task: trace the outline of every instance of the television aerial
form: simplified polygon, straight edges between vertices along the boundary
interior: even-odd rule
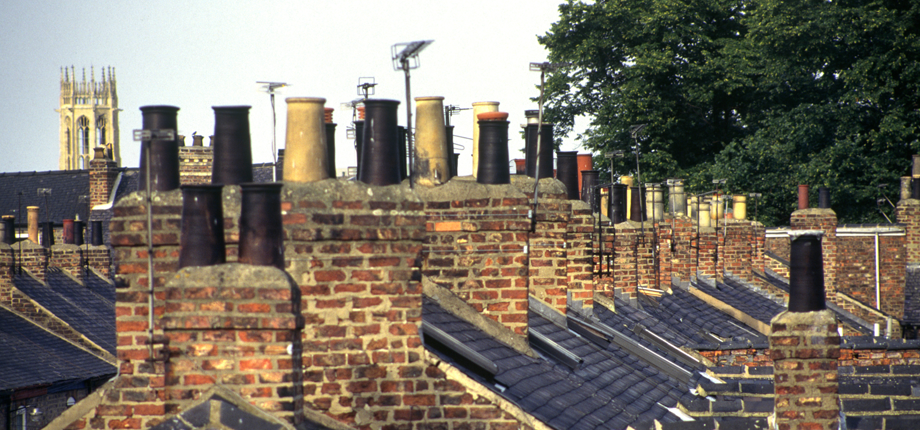
[[[262,85],[262,91],[269,93],[273,119],[273,128],[272,145],[271,149],[272,153],[273,165],[277,166],[276,130],[276,120],[275,97],[275,91],[280,88],[289,86],[289,84],[281,82],[257,81],[257,83]],[[273,181],[277,181],[276,173],[276,169],[272,169]]]

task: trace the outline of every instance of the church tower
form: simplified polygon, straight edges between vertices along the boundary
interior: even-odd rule
[[[103,69],[100,82],[95,81],[95,75],[92,67],[89,82],[83,69],[82,82],[77,82],[73,65],[70,70],[63,68],[61,74],[60,112],[60,149],[59,170],[89,169],[95,147],[105,147],[107,158],[113,159],[119,166],[121,165],[119,144],[118,113],[115,74],[114,68]]]

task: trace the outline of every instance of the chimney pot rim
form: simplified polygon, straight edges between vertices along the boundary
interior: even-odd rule
[[[803,236],[818,236],[819,238],[825,234],[823,230],[789,230],[787,232],[790,238],[794,239]]]

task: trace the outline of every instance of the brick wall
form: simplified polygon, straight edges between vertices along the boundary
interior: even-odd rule
[[[44,283],[48,264],[48,258],[49,250],[36,243],[26,240],[15,243],[12,247],[15,255],[23,269],[27,270],[37,279]]]
[[[179,146],[179,158],[180,184],[209,184],[211,181],[211,173],[213,162],[213,148],[201,146]]]
[[[418,335],[421,317],[420,265],[426,226],[423,203],[407,185],[375,187],[355,182],[328,180],[312,184],[287,184],[282,193],[286,269],[301,295],[301,314],[306,324],[302,333],[303,399],[305,406],[362,429],[379,424],[384,428],[415,428],[467,424],[484,428],[510,428],[527,427],[497,404],[449,376],[441,364],[429,357]],[[214,297],[219,289],[190,289],[179,280],[165,286],[176,273],[181,195],[178,191],[154,195],[155,341],[152,360],[147,341],[147,304],[145,226],[143,200],[135,193],[119,201],[111,226],[118,268],[117,323],[121,376],[100,406],[70,427],[141,428],[157,424],[166,413],[178,411],[190,396],[215,380],[238,388],[243,396],[277,414],[293,420],[294,401],[279,400],[285,391],[286,355],[279,348],[294,341],[282,333],[291,328],[284,323],[262,325],[261,331],[245,325],[263,309],[264,299],[242,298],[243,287],[226,289],[227,294]],[[238,190],[225,186],[224,209],[227,238],[237,236]],[[297,308],[278,302],[268,319]],[[245,357],[251,353],[272,356],[253,359]],[[217,312],[226,313],[227,323],[220,322]],[[195,271],[189,268],[180,272],[180,277]],[[224,330],[210,330],[210,322]]]
[[[774,254],[787,261],[790,259],[790,242],[787,234],[784,234],[786,230],[774,230],[772,229],[765,233],[784,233],[782,234],[772,234],[764,237],[765,250]]]
[[[907,254],[906,259],[908,263],[920,263],[920,200],[914,199],[905,199],[898,202],[895,213],[897,222],[905,226],[906,238],[906,250]]]
[[[54,245],[48,250],[49,260],[48,266],[58,267],[67,273],[82,281],[84,272],[83,261],[83,256],[82,249],[75,245],[67,245],[62,244],[58,245]]]
[[[774,364],[774,383],[776,423],[779,430],[791,430],[804,428],[834,430],[838,428],[839,410],[837,376],[837,367],[840,354],[840,344],[835,317],[830,310],[810,312],[783,312],[771,321],[770,349]]]
[[[461,420],[476,428],[513,428],[521,425],[484,397],[474,397],[468,387],[449,377],[435,361],[429,360],[418,333],[421,319],[421,286],[419,279],[423,244],[427,228],[424,203],[407,185],[379,187],[331,179],[312,184],[287,184],[283,196],[287,271],[299,285],[303,295],[304,335],[304,400],[307,407],[321,411],[343,422],[362,428],[379,425],[383,428],[423,428],[457,426]]]
[[[119,173],[117,164],[114,160],[107,158],[103,159],[95,158],[90,163],[90,170],[89,174],[90,182],[90,207],[107,204],[113,191],[114,185]]]
[[[112,259],[110,250],[104,245],[97,246],[85,245],[82,248],[85,261],[88,266],[98,271],[104,278],[111,279],[111,268]]]
[[[876,304],[875,243],[875,236],[841,236],[837,238],[839,255],[837,275],[838,290],[866,305],[875,308]],[[881,306],[880,311],[899,319],[903,319],[906,257],[904,236],[879,236],[879,270]]]
[[[169,355],[166,365],[165,385],[166,413],[182,411],[216,383],[233,390],[257,406],[295,424],[303,421],[302,339],[303,320],[300,314],[300,290],[285,272],[272,267],[252,266],[233,263],[219,266],[182,269],[165,286],[164,315],[160,320],[168,343]]]
[[[730,272],[736,277],[748,282],[752,281],[753,277],[751,272],[753,268],[754,251],[753,240],[753,227],[751,221],[725,219],[724,237],[720,259],[723,272]]]
[[[567,274],[566,287],[568,291],[568,297],[575,302],[568,302],[569,307],[576,306],[578,302],[583,309],[593,309],[594,284],[593,279],[593,255],[592,250],[595,221],[590,208],[586,203],[579,201],[572,201],[572,215],[567,226],[566,237],[566,268]]]
[[[482,185],[467,181],[452,181],[444,186],[428,189],[419,186],[418,192],[425,204],[426,229],[422,259],[422,270],[432,281],[449,289],[476,310],[521,334],[526,334],[527,320],[527,300],[529,273],[527,248],[529,241],[530,221],[526,218],[529,209],[527,197],[511,185]],[[543,256],[545,249],[530,249]]]
[[[692,246],[696,247],[695,264],[695,268],[696,274],[715,279],[717,271],[718,258],[717,251],[719,249],[718,242],[719,235],[714,227],[701,227]]]
[[[693,245],[696,231],[692,221],[689,217],[683,216],[670,219],[672,231],[672,236],[670,243],[665,244],[671,248],[670,273],[685,281],[689,280],[692,275],[695,271],[694,264],[694,254]]]

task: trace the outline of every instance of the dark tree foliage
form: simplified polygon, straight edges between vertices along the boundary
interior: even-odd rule
[[[882,191],[896,202],[899,177],[909,173],[910,157],[920,149],[920,1],[704,0],[615,0],[584,3],[571,0],[560,6],[560,19],[539,41],[549,49],[550,61],[572,63],[549,76],[547,83],[547,118],[555,123],[558,136],[569,135],[578,116],[591,118],[590,128],[577,137],[585,147],[599,154],[619,149],[631,154],[638,140],[643,182],[659,182],[672,177],[686,178],[691,192],[710,191],[713,178],[727,178],[726,191],[734,193],[762,192],[758,218],[768,225],[785,224],[795,207],[797,183],[831,187],[833,207],[842,223],[884,222],[876,203],[880,195],[878,184],[889,184]],[[634,155],[615,160],[615,175],[636,171]],[[635,141],[629,134],[631,126],[647,124]],[[609,161],[598,158],[598,168],[609,169]]]

